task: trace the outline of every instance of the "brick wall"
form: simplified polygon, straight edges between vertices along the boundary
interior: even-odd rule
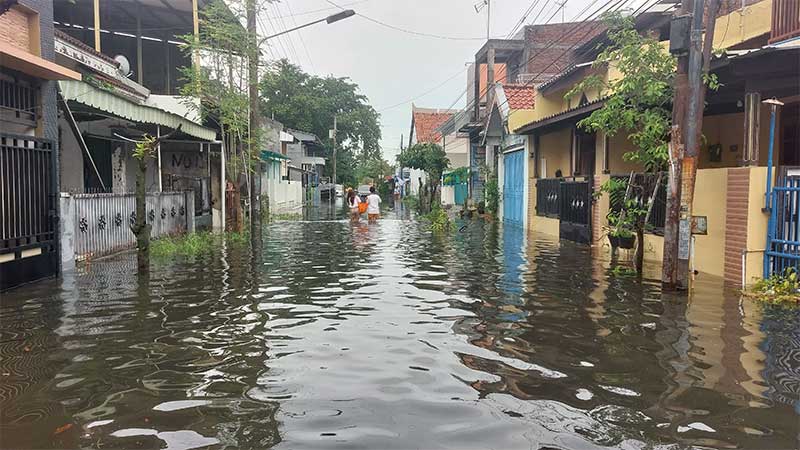
[[[742,267],[742,251],[747,248],[749,202],[750,168],[728,168],[726,211],[726,222],[724,262],[724,273],[726,281],[740,282]]]
[[[13,7],[1,16],[0,14],[0,29],[4,31],[0,35],[0,42],[7,43],[22,50],[29,51],[30,37],[29,38],[28,16],[23,10]]]
[[[526,73],[537,74],[535,83],[541,83],[558,74],[576,62],[574,50],[582,44],[594,37],[605,29],[601,22],[587,23],[565,23],[534,25],[525,27],[525,39],[527,44],[528,62]]]

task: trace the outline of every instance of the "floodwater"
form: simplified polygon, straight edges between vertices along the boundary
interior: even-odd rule
[[[260,256],[232,243],[207,256],[155,261],[149,280],[136,281],[133,254],[90,263],[62,281],[45,282],[4,294],[0,306],[0,448],[137,448],[423,449],[756,448],[789,449],[800,447],[800,316],[796,311],[762,310],[705,276],[690,299],[662,295],[656,281],[613,276],[607,262],[585,247],[473,221],[452,237],[434,236],[404,211],[389,211],[377,225],[352,225],[323,210],[305,215],[316,220],[269,223]]]

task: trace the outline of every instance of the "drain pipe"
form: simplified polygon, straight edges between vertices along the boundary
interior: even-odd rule
[[[741,251],[741,283],[742,289],[746,289],[746,275],[747,255],[751,253],[765,253],[767,250],[745,250],[747,249]]]

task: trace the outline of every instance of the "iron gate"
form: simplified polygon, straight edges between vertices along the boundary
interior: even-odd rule
[[[592,197],[592,184],[591,180],[580,181],[574,180],[572,181],[564,181],[560,183],[559,202],[560,200],[560,238],[569,240],[580,243],[591,244],[591,219]]]
[[[50,140],[26,136],[0,134],[0,290],[4,290],[18,285],[56,274],[58,266],[58,255],[56,247],[56,220],[53,163],[53,144]]]
[[[793,268],[797,270],[800,266],[800,169],[787,169],[779,178],[771,194],[771,211],[768,230],[768,245],[765,253],[764,276],[766,278],[773,274],[784,274],[787,269]]]
[[[519,226],[523,226],[523,217],[524,177],[524,150],[512,152],[504,155],[503,205],[503,218],[504,222]]]

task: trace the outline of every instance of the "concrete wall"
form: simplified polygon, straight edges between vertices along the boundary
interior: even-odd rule
[[[570,160],[571,128],[567,127],[543,135],[539,139],[540,148],[538,161],[541,178],[551,178],[555,177],[556,170],[561,169],[563,176],[570,176]],[[545,159],[545,163],[541,162]]]
[[[302,183],[298,181],[287,181],[265,178],[262,178],[262,195],[268,196],[269,200],[270,213],[282,213],[294,211],[303,206],[304,195]]]

